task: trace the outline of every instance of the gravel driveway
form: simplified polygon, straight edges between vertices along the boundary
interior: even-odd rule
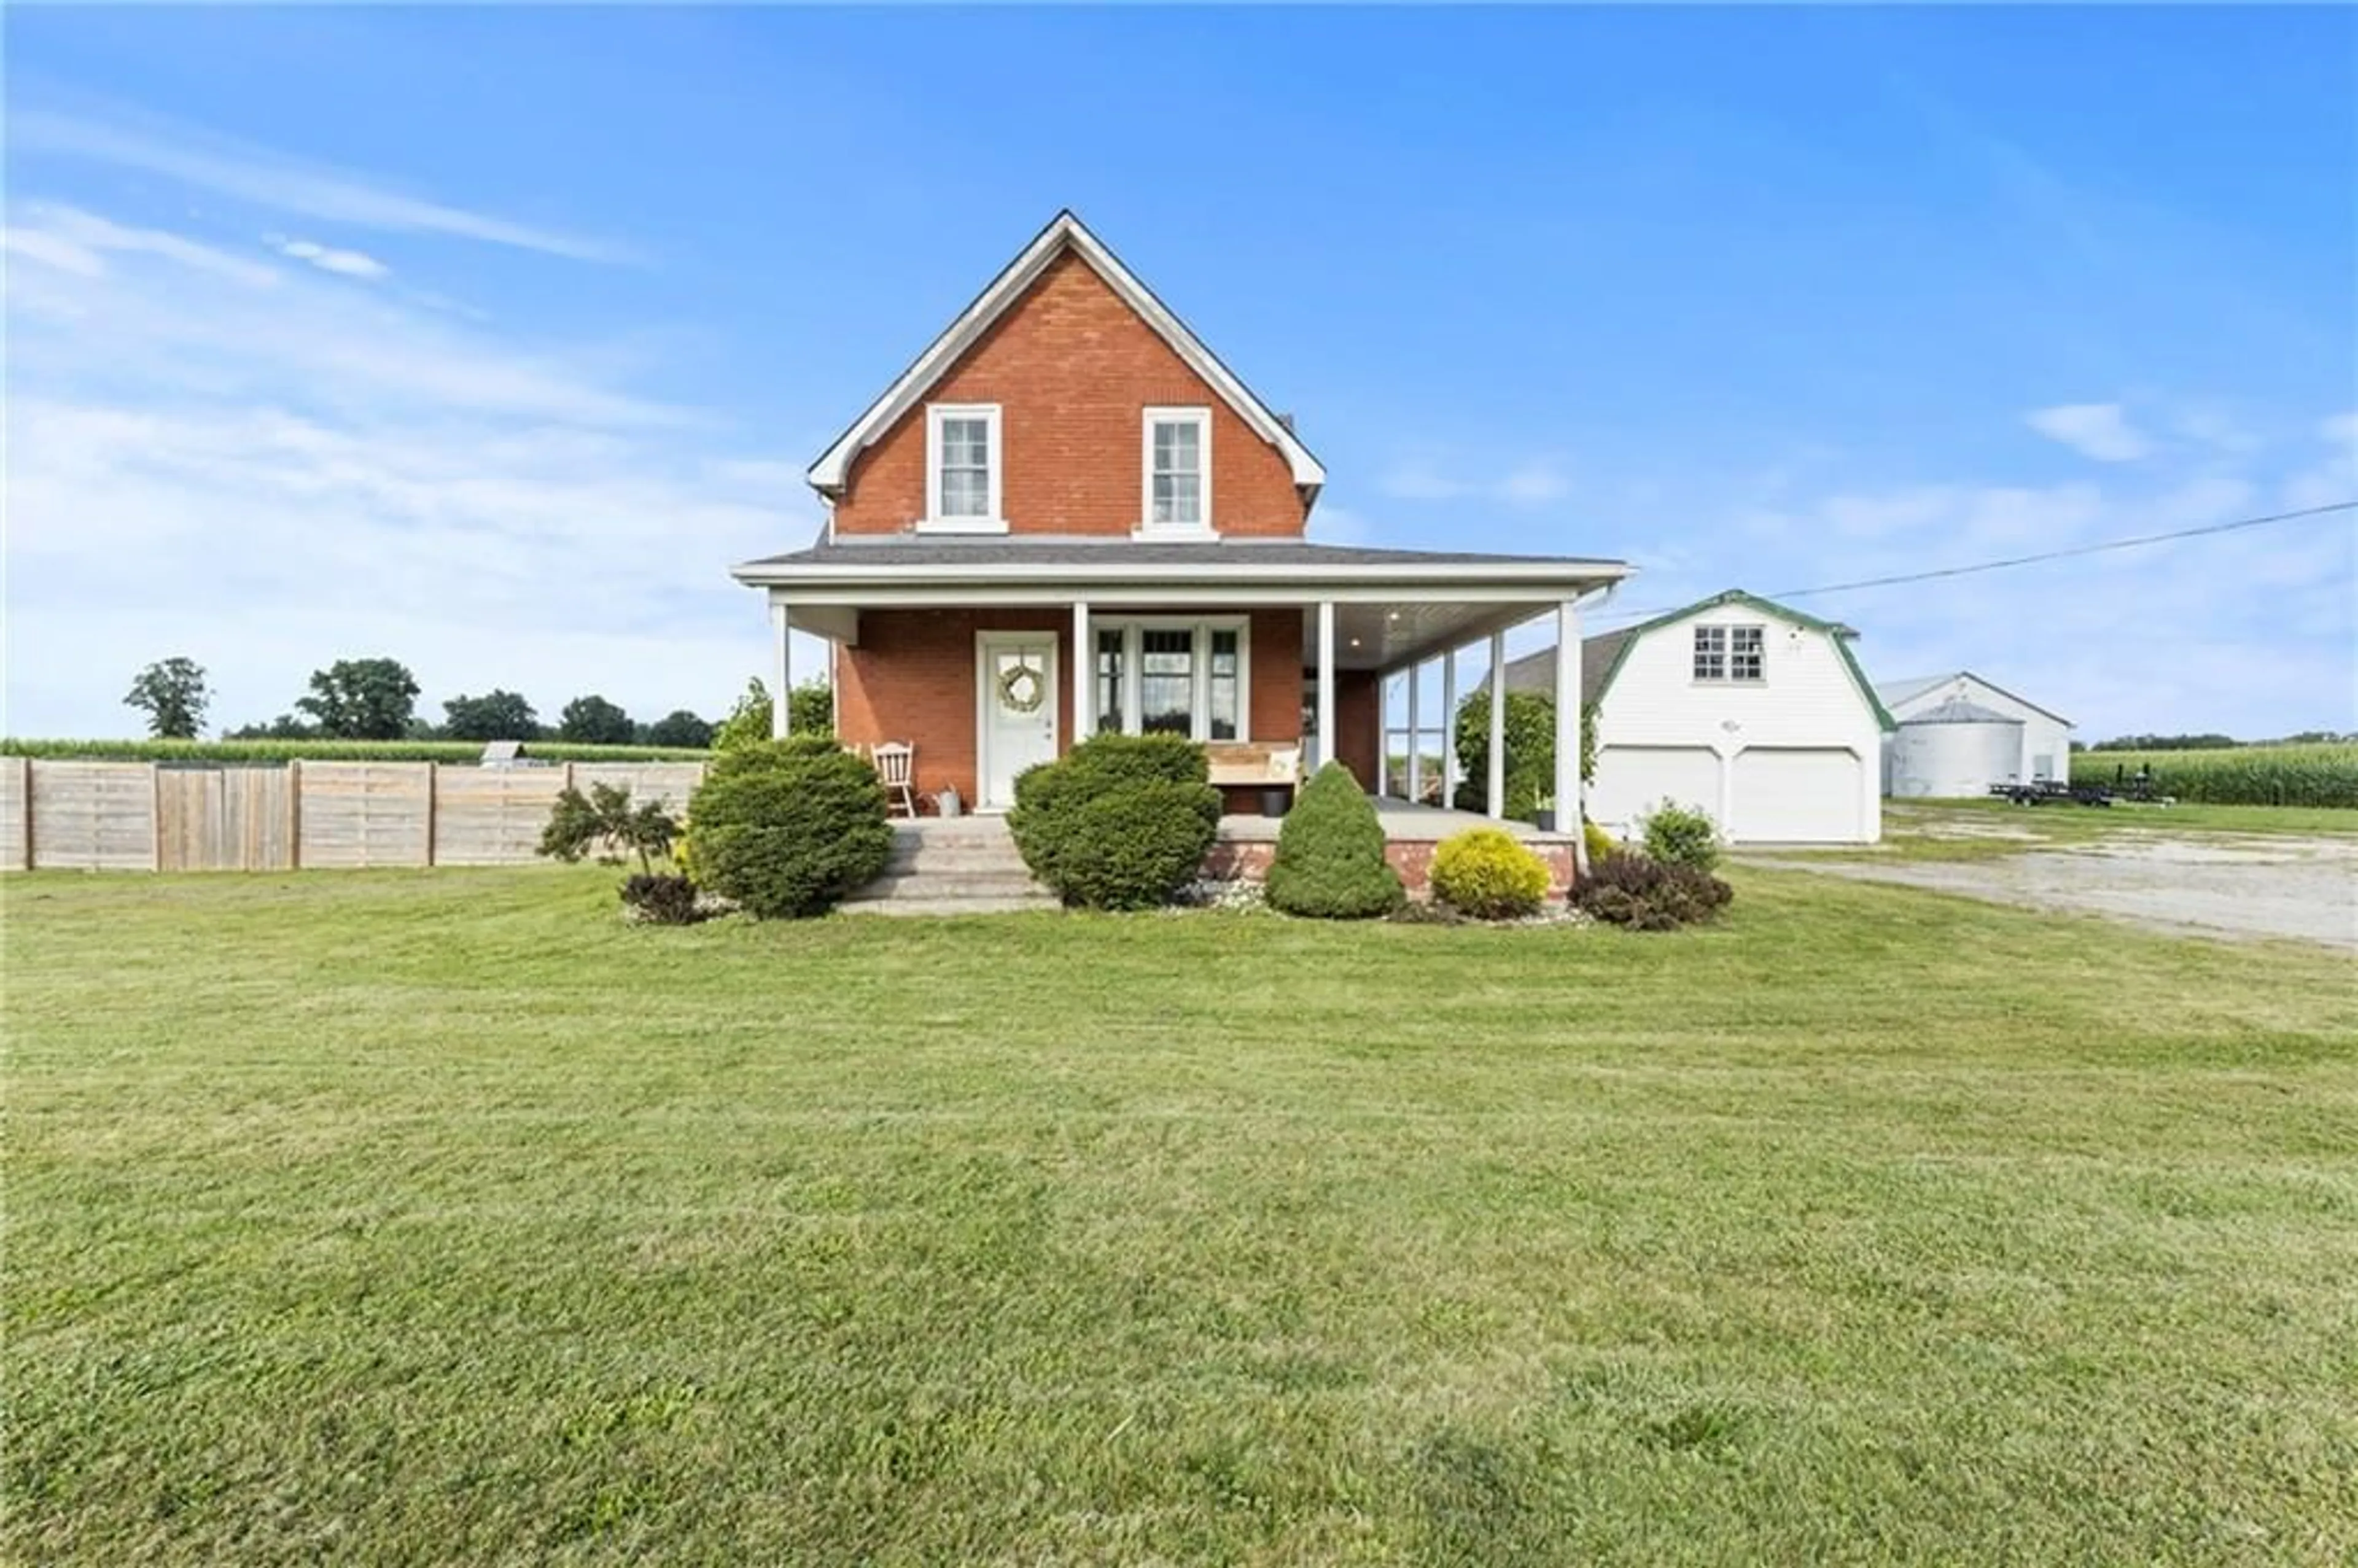
[[[2358,838],[2231,835],[2176,837],[2136,829],[2089,845],[2032,850],[2002,859],[1966,862],[1864,862],[1744,857],[1751,863],[1919,887],[2042,909],[2097,913],[2158,929],[2242,939],[2289,937],[2358,951]]]

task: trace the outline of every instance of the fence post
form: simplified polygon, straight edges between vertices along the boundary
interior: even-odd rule
[[[302,864],[300,846],[302,776],[301,761],[298,757],[289,759],[287,765],[288,777],[287,798],[287,829],[290,869],[299,870]]]
[[[32,871],[35,861],[34,791],[34,760],[29,754],[21,759],[22,870]]]
[[[439,762],[426,762],[425,865],[430,869],[436,865],[436,848]]]
[[[151,870],[159,872],[164,869],[165,816],[163,797],[162,771],[159,763],[150,762],[151,856]]]

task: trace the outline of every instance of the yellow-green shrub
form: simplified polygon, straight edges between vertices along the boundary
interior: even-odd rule
[[[1433,894],[1465,914],[1486,919],[1519,918],[1538,911],[1548,891],[1549,872],[1545,860],[1502,828],[1476,827],[1444,839],[1435,849],[1429,873]]]

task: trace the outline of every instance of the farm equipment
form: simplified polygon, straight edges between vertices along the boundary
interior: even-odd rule
[[[2114,804],[2115,795],[2109,787],[2101,785],[2074,785],[2064,781],[2042,780],[1994,784],[1988,786],[1988,794],[2016,805],[2026,806],[2069,802],[2089,806],[2109,806]]]
[[[2173,805],[2173,798],[2154,790],[2150,766],[2141,766],[2135,774],[2129,774],[2124,766],[2115,766],[2115,779],[2109,784],[2093,784],[2048,779],[1992,784],[1987,793],[2016,805],[2030,806],[2068,801],[2085,806],[2110,806],[2122,800],[2140,804]]]

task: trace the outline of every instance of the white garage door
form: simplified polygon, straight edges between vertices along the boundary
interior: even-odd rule
[[[1716,819],[1720,806],[1720,760],[1709,748],[1616,746],[1600,748],[1589,795],[1589,816],[1618,838],[1634,836],[1639,820],[1665,799],[1700,808]]]
[[[1754,748],[1738,752],[1734,765],[1731,841],[1741,843],[1824,843],[1861,841],[1865,763],[1852,752],[1840,749]]]

